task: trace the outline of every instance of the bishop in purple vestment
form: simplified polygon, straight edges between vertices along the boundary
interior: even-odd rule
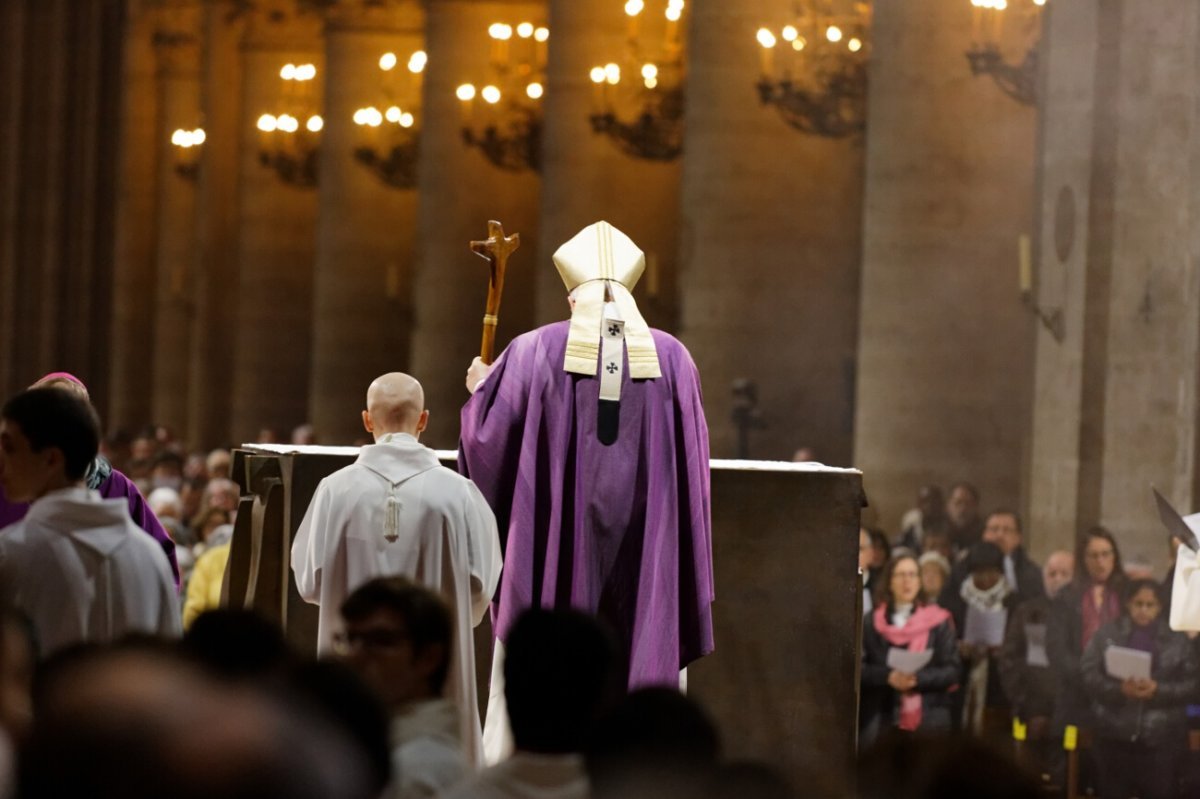
[[[493,607],[496,635],[503,642],[517,615],[530,606],[577,608],[595,613],[614,626],[628,658],[628,686],[678,685],[681,668],[714,650],[710,608],[713,599],[708,438],[697,368],[684,346],[669,334],[647,328],[628,292],[645,264],[640,250],[623,234],[602,222],[587,228],[554,255],[574,302],[572,320],[551,324],[517,337],[501,354],[462,411],[459,468],[476,483],[495,512],[504,548],[504,570]]]

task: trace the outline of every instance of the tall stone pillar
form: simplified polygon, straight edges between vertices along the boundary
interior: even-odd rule
[[[312,422],[321,443],[348,444],[365,435],[359,415],[369,381],[380,374],[408,369],[411,314],[411,276],[415,250],[417,198],[415,187],[392,187],[354,156],[355,147],[386,139],[377,128],[365,129],[353,123],[354,111],[367,106],[389,107],[378,59],[389,51],[400,59],[392,74],[416,93],[411,99],[395,98],[411,112],[420,101],[419,84],[405,68],[410,54],[423,48],[423,10],[414,2],[385,6],[369,5],[356,0],[330,9],[326,30],[325,124],[321,153],[313,328],[313,362],[309,390]]]
[[[1149,3],[1064,1],[1055,4],[1049,19],[1044,133],[1040,152],[1042,232],[1038,302],[1063,313],[1063,337],[1060,342],[1044,331],[1038,335],[1031,477],[1033,519],[1046,534],[1040,550],[1069,545],[1079,530],[1100,522],[1115,532],[1126,559],[1161,566],[1167,555],[1149,487],[1155,485],[1185,512],[1195,511],[1200,492],[1200,471],[1197,467],[1197,385],[1200,380],[1200,229],[1196,215],[1200,161],[1200,116],[1195,112],[1200,74],[1200,7],[1184,0]]]
[[[459,411],[467,396],[463,381],[469,362],[478,352],[487,285],[487,265],[468,250],[469,241],[485,238],[489,218],[504,222],[506,232],[519,232],[524,245],[510,260],[497,340],[497,354],[508,340],[534,326],[535,260],[540,179],[534,171],[505,172],[489,163],[477,149],[465,146],[462,135],[463,115],[454,90],[463,83],[478,83],[489,75],[488,25],[497,21],[545,23],[543,3],[458,0],[432,0],[427,7],[427,49],[429,58],[424,87],[424,111],[420,147],[417,265],[413,301],[415,320],[412,342],[412,374],[423,383],[432,420],[423,440],[434,446],[454,447],[459,432]]]
[[[195,174],[187,175],[178,170],[180,154],[172,141],[172,133],[179,128],[190,132],[200,125],[200,4],[171,7],[157,35],[160,79],[159,120],[156,143],[158,147],[156,280],[152,353],[152,420],[166,426],[179,434],[185,434],[188,414],[191,302],[196,249],[196,201]]]
[[[1018,240],[1032,228],[1036,111],[1005,96],[988,78],[973,78],[963,53],[971,43],[972,7],[967,3],[912,3],[901,0],[878,0],[874,6],[874,36],[870,91],[854,464],[864,471],[864,486],[884,528],[894,532],[921,484],[968,480],[980,487],[984,507],[1019,505],[1028,426],[1034,321],[1019,299]]]
[[[810,447],[816,459],[842,465],[850,460],[852,389],[851,368],[855,347],[861,208],[863,144],[849,139],[828,139],[803,134],[787,125],[772,108],[761,106],[756,86],[760,76],[756,31],[761,25],[781,26],[787,11],[771,0],[747,0],[735,3],[698,3],[691,5],[685,146],[682,182],[682,250],[679,283],[682,338],[699,366],[714,457],[733,456],[737,431],[731,420],[733,381],[742,378],[756,382],[765,429],[750,436],[751,457],[789,459],[798,447]]]
[[[647,253],[648,269],[634,292],[641,311],[651,325],[674,331],[677,311],[675,279],[679,238],[679,193],[682,160],[665,162],[635,159],[622,153],[613,141],[592,131],[589,117],[595,110],[595,88],[589,77],[590,69],[599,64],[623,61],[628,44],[628,27],[622,4],[603,0],[556,0],[550,4],[551,41],[545,109],[543,172],[539,245],[533,269],[537,272],[537,322],[544,323],[566,318],[568,314],[564,287],[550,261],[554,251],[582,228],[603,218],[625,232]],[[654,2],[643,14],[662,13]],[[637,76],[626,75],[625,80],[638,80]]]
[[[116,252],[114,260],[111,348],[112,354],[108,422],[113,428],[130,428],[150,422],[152,388],[150,364],[154,314],[156,228],[146,221],[155,219],[155,186],[158,167],[158,75],[153,40],[158,21],[156,12],[144,10],[127,19],[124,50],[123,88],[116,227]]]
[[[280,17],[261,9],[249,19],[243,49],[243,72],[238,233],[237,336],[233,362],[232,432],[235,442],[253,440],[260,428],[271,427],[282,433],[307,420],[317,203],[316,188],[285,183],[277,172],[259,161],[261,133],[255,124],[263,113],[279,113],[282,85],[280,70],[286,63],[317,65],[314,96],[319,98],[324,77],[320,53],[320,19],[314,13],[292,13],[290,4],[280,4]]]
[[[20,286],[15,231],[21,188],[19,179],[21,130],[20,116],[14,113],[0,114],[0,392],[9,397],[23,384],[19,368],[21,340],[17,323]],[[0,5],[0,108],[16,109],[21,107],[24,90],[24,60],[26,53],[26,13],[23,3],[5,3]]]
[[[196,227],[197,247],[195,260],[192,325],[190,336],[188,419],[187,441],[191,448],[211,448],[231,444],[234,354],[237,328],[239,185],[244,114],[241,92],[229,89],[243,84],[241,44],[245,19],[234,14],[232,1],[204,4],[201,104],[207,137],[202,149],[196,192]]]

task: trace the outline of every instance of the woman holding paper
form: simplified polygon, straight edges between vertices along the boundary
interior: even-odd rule
[[[1081,660],[1082,681],[1092,704],[1101,796],[1123,799],[1134,795],[1143,799],[1167,799],[1175,795],[1179,766],[1187,735],[1186,705],[1200,686],[1200,669],[1195,650],[1185,635],[1171,631],[1163,615],[1158,583],[1147,579],[1132,582],[1122,617],[1102,627],[1090,640]]]
[[[919,563],[914,556],[905,554],[894,558],[884,567],[874,610],[864,623],[860,731],[860,741],[864,746],[891,726],[910,731],[951,729],[951,690],[956,684],[960,667],[955,634],[948,611],[922,600]]]

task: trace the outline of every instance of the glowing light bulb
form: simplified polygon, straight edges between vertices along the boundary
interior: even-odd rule
[[[547,41],[549,37],[549,30],[545,27],[539,27],[535,29],[534,37],[537,42],[543,43]]]
[[[1046,2],[1046,0],[1033,0],[1034,4],[1037,6],[1044,6]]]
[[[835,26],[829,26],[826,30],[826,37],[829,42],[834,43],[841,41],[843,37],[843,33],[839,27]]]
[[[280,69],[280,77],[284,80],[292,80],[296,79],[296,65],[289,63]]]
[[[680,7],[671,6],[666,9],[665,14],[666,19],[672,22],[678,22],[682,15],[682,8]]]
[[[397,65],[398,59],[395,53],[391,52],[386,52],[379,58],[379,68],[384,71],[390,71]]]
[[[306,81],[314,79],[317,73],[316,66],[310,63],[300,66],[298,66],[296,72],[298,80]]]
[[[526,93],[529,98],[536,100],[541,98],[544,93],[544,89],[542,85],[536,81],[527,85],[526,89]]]
[[[426,52],[419,49],[411,55],[407,66],[410,72],[416,74],[421,73],[427,64],[428,58]]]
[[[377,108],[371,107],[368,111],[367,124],[372,127],[379,127],[383,121],[383,116]]]
[[[641,13],[644,9],[644,0],[627,0],[624,7],[624,10],[627,15],[633,17]]]
[[[481,91],[481,96],[484,101],[490,104],[497,104],[501,98],[501,91],[495,85],[487,85]]]
[[[319,132],[323,129],[323,118],[318,115],[313,115],[307,120],[306,125],[307,130],[314,133]]]
[[[657,78],[658,73],[658,69],[656,65],[651,63],[647,63],[642,67],[641,72],[642,77],[648,80]]]
[[[366,124],[366,108],[358,108],[353,115],[353,122],[357,125],[361,126]]]
[[[386,110],[384,114],[386,120],[393,123],[398,123],[401,117],[402,113],[401,109],[397,106],[393,105]]]
[[[591,69],[590,74],[590,78],[593,83],[600,84],[605,82],[606,77],[604,68],[600,66],[596,66]]]
[[[408,112],[405,112],[401,114],[399,121],[400,126],[406,128],[411,128],[415,121],[413,114]]]
[[[856,53],[860,51],[863,45],[861,40],[855,37],[850,39],[847,45],[849,50]]]
[[[806,46],[807,43],[805,37],[797,37],[797,39],[792,42],[792,46],[794,50],[798,52],[803,50]]]
[[[489,28],[489,36],[494,39],[501,40],[507,40],[511,38],[513,30],[511,26],[501,23],[493,23]]]
[[[610,63],[604,66],[605,80],[611,85],[615,85],[619,83],[620,79],[620,67],[614,63]]]
[[[278,127],[278,120],[273,115],[267,114],[262,114],[257,121],[257,127],[260,131],[267,132],[274,132]]]
[[[280,130],[287,133],[295,133],[299,128],[299,123],[297,119],[287,114],[285,114],[278,117],[276,121],[277,127]]]
[[[185,131],[181,129],[176,129],[173,133],[171,139],[171,143],[176,146],[185,147],[191,145],[183,143],[189,140]]]
[[[773,33],[769,30],[765,28],[760,28],[757,33],[756,37],[761,46],[765,48],[773,48],[776,44],[777,40]]]
[[[192,131],[192,140],[195,145],[202,145],[206,140],[206,133],[202,128],[198,128]]]
[[[651,77],[644,79],[644,84],[647,89],[652,89],[656,88],[657,84],[657,78]]]
[[[782,39],[789,42],[796,40],[798,36],[798,29],[791,25],[787,25],[782,29],[781,34]]]
[[[535,28],[533,24],[529,22],[522,22],[517,26],[516,31],[518,36],[523,39],[527,39],[533,36],[535,31]]]
[[[456,96],[463,101],[469,101],[474,99],[476,95],[476,89],[474,85],[470,84],[461,84],[456,90]]]

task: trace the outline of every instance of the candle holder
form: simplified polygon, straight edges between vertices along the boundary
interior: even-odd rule
[[[867,4],[853,0],[805,0],[795,4],[793,22],[776,31],[765,27],[759,29],[756,36],[761,49],[762,77],[756,85],[762,105],[774,107],[787,124],[803,133],[828,138],[860,138],[866,128],[869,46],[871,11]]]
[[[478,149],[488,162],[500,169],[511,172],[540,171],[542,143],[542,98],[544,93],[546,46],[549,36],[549,28],[526,21],[514,25],[497,21],[488,27],[491,44],[490,82],[478,89],[470,83],[460,85],[455,92],[462,105],[463,120],[461,135],[465,146]]]
[[[318,71],[313,64],[287,64],[280,70],[280,77],[284,82],[279,103],[288,109],[280,114],[263,113],[258,119],[257,127],[260,132],[260,144],[258,158],[261,165],[273,171],[283,183],[301,188],[311,188],[317,184],[319,143],[324,120],[315,110],[312,86]]]
[[[681,30],[685,6],[684,0],[666,0],[663,16],[643,19],[645,0],[627,0],[624,7],[628,22],[628,53],[621,64],[615,61],[592,68],[590,76],[595,88],[594,109],[588,118],[593,132],[610,138],[619,150],[630,157],[645,160],[667,162],[677,159],[683,151],[685,102],[684,97],[685,68],[682,55]],[[635,75],[634,79],[621,80],[627,75]]]
[[[421,76],[427,63],[426,52],[418,50],[410,54],[406,71],[395,70],[399,60],[393,52],[384,53],[379,60],[379,67],[383,75],[383,92],[387,100],[384,111],[372,106],[358,109],[352,119],[360,131],[361,143],[353,149],[354,159],[371,171],[386,186],[400,190],[416,188],[419,155],[416,105],[420,96]]]
[[[965,53],[972,76],[989,76],[1004,93],[1021,105],[1032,106],[1037,105],[1041,16],[1046,0],[970,0],[973,10],[972,43]],[[1018,36],[1030,43],[1020,61],[1009,61],[1002,51],[1001,42],[1010,24],[1017,32]]]

